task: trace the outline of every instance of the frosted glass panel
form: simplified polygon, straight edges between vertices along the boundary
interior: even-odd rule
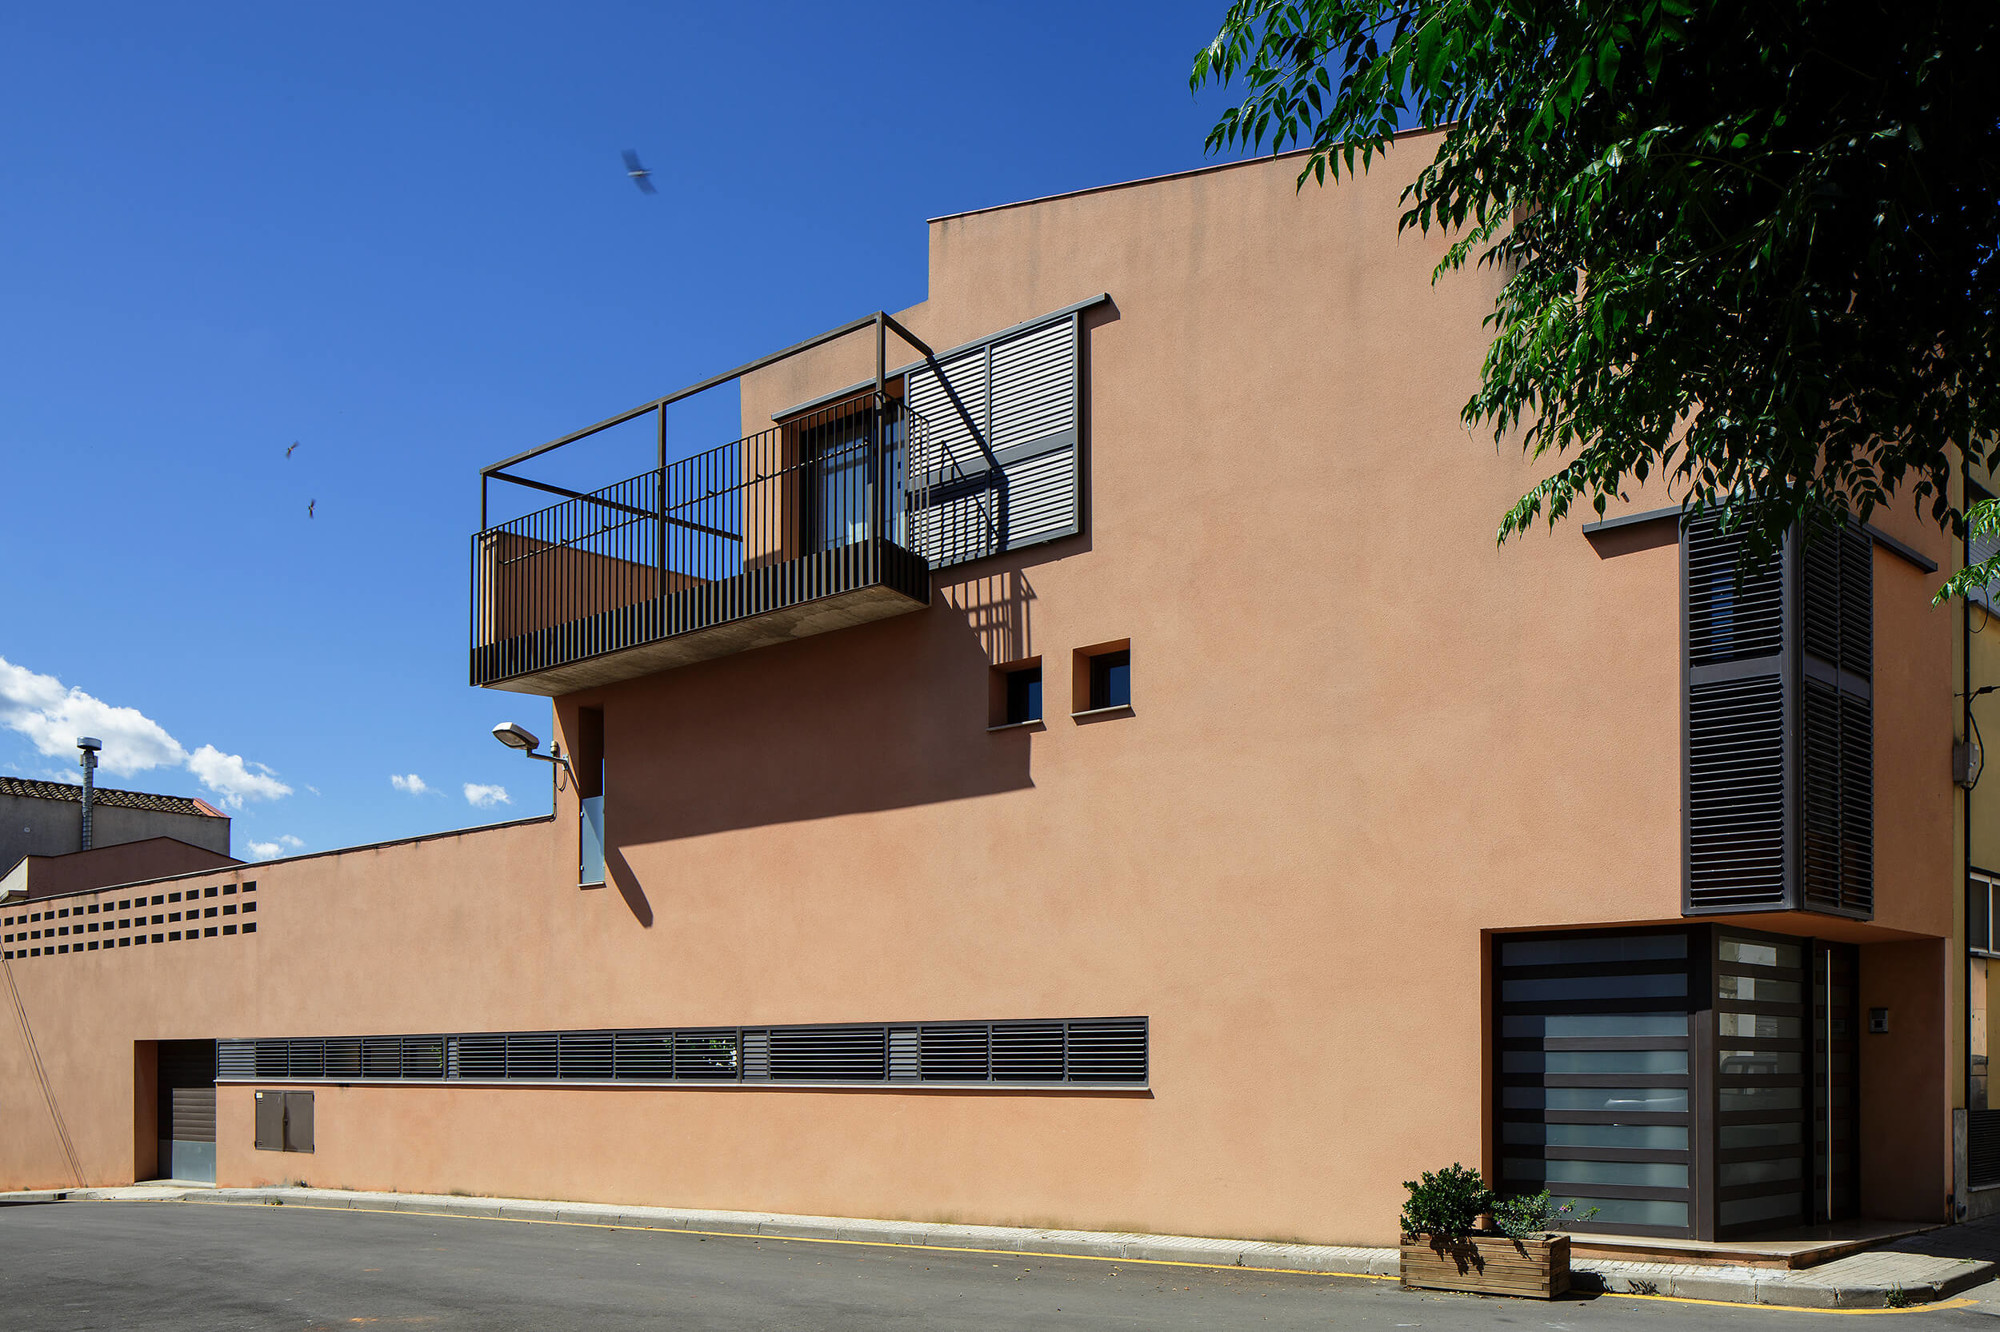
[[[1725,938],[1720,942],[1719,957],[1725,962],[1796,969],[1801,966],[1801,949],[1796,945]]]
[[[1550,1191],[1560,1193],[1566,1187],[1582,1185],[1612,1185],[1661,1188],[1687,1188],[1689,1166],[1682,1164],[1638,1162],[1608,1162],[1527,1158],[1507,1158],[1502,1169],[1509,1178],[1546,1182]]]
[[[1502,941],[1501,962],[1503,966],[1582,964],[1615,961],[1661,960],[1687,957],[1687,940],[1684,934],[1616,938],[1584,937],[1534,940]]]
[[[1801,1001],[1802,987],[1800,982],[1762,978],[1724,975],[1718,978],[1718,995],[1721,999],[1754,1002],[1797,1003]]]
[[[1801,1034],[1801,1019],[1797,1017],[1775,1016],[1725,1012],[1718,1014],[1718,1031],[1724,1036],[1775,1039],[1798,1039]]]
[[[1683,996],[1687,991],[1687,977],[1681,973],[1667,974],[1633,974],[1608,976],[1502,980],[1502,999],[1507,1002]]]
[[[1580,1038],[1664,1037],[1688,1035],[1688,1021],[1685,1013],[1535,1015],[1507,1015],[1502,1018],[1502,1034],[1509,1037]],[[1794,1025],[1793,1035],[1797,1034],[1796,1019],[1790,1019]]]
[[[1678,1125],[1548,1124],[1507,1121],[1502,1126],[1503,1142],[1519,1144],[1538,1144],[1574,1148],[1594,1147],[1655,1150],[1687,1150],[1688,1129]]]
[[[1527,1073],[1540,1072],[1563,1074],[1614,1074],[1637,1073],[1686,1074],[1688,1070],[1688,1052],[1684,1050],[1646,1051],[1527,1051],[1509,1050],[1502,1053],[1502,1071]]]
[[[1684,1228],[1688,1225],[1688,1203],[1650,1200],[1614,1199],[1578,1197],[1579,1211],[1586,1211],[1593,1206],[1598,1209],[1597,1215],[1587,1221],[1579,1221],[1574,1228],[1587,1232],[1596,1224],[1639,1225]]]
[[[1768,1087],[1748,1088],[1725,1087],[1720,1089],[1718,1109],[1723,1113],[1739,1113],[1798,1109],[1801,1104],[1801,1094],[1799,1088]]]
[[[1795,1146],[1802,1141],[1802,1125],[1794,1123],[1735,1125],[1721,1125],[1718,1130],[1718,1145],[1723,1150],[1763,1147]]]
[[[1797,1051],[1758,1051],[1722,1049],[1717,1052],[1718,1070],[1724,1074],[1753,1076],[1758,1075],[1799,1074],[1802,1068],[1802,1054]]]
[[[1523,1092],[1536,1099],[1523,1101],[1524,1106],[1546,1105],[1546,1109],[1564,1111],[1594,1111],[1644,1113],[1682,1113],[1688,1109],[1688,1092],[1684,1089],[1660,1088],[1594,1088],[1555,1087],[1551,1088],[1506,1088],[1505,1093]]]
[[[1801,1197],[1797,1194],[1784,1194],[1768,1197],[1743,1199],[1721,1202],[1718,1209],[1720,1223],[1726,1225],[1797,1217],[1802,1212]]]
[[[1765,1161],[1735,1162],[1723,1163],[1718,1166],[1718,1183],[1723,1187],[1797,1179],[1802,1175],[1802,1162],[1796,1155],[1784,1158]]]

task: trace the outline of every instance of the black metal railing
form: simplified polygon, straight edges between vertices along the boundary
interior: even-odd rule
[[[482,531],[474,538],[473,684],[493,683],[870,586],[886,585],[919,601],[928,601],[928,562],[918,550],[974,546],[991,541],[992,514],[956,463],[927,447],[923,419],[895,400],[876,411],[871,395],[824,409]]]

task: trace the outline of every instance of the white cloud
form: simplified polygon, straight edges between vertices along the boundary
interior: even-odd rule
[[[499,804],[511,803],[509,795],[503,786],[486,784],[466,783],[463,788],[465,797],[469,803],[476,807],[489,808]]]
[[[75,739],[89,734],[103,741],[98,768],[107,776],[122,778],[161,767],[184,767],[232,808],[240,808],[246,799],[275,799],[292,793],[271,769],[204,744],[191,754],[160,725],[133,708],[109,705],[79,689],[65,687],[55,677],[38,674],[0,658],[0,725],[26,736],[42,756],[75,759]],[[80,771],[72,775],[46,774],[52,780],[80,781]]]
[[[422,795],[428,793],[433,789],[418,775],[413,772],[408,774],[390,774],[390,781],[395,789],[414,795]]]
[[[203,745],[188,758],[186,765],[204,784],[221,796],[225,804],[232,808],[241,808],[245,799],[276,799],[292,793],[292,788],[280,781],[272,770],[263,764],[248,763],[240,756],[223,753],[210,745]]]
[[[180,766],[188,760],[187,752],[165,729],[133,708],[112,706],[78,689],[64,687],[55,677],[37,674],[0,658],[0,724],[27,736],[42,756],[76,758],[75,741],[80,736],[95,736],[105,743],[98,762],[102,771],[120,777],[164,766]]]
[[[305,845],[301,839],[289,834],[281,834],[274,841],[266,842],[251,841],[246,844],[252,860],[267,860],[302,849]]]

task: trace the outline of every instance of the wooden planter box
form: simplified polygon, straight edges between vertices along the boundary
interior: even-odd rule
[[[1459,1241],[1433,1240],[1427,1236],[1403,1237],[1400,1252],[1401,1285],[1405,1288],[1436,1289],[1551,1299],[1570,1289],[1570,1239],[1565,1234],[1542,1240],[1518,1241],[1499,1234],[1475,1234]]]

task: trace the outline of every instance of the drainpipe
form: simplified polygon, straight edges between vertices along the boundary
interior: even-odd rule
[[[101,740],[91,737],[79,737],[76,744],[81,753],[80,761],[83,771],[83,780],[81,804],[81,851],[92,850],[93,836],[94,774],[102,744]]]

